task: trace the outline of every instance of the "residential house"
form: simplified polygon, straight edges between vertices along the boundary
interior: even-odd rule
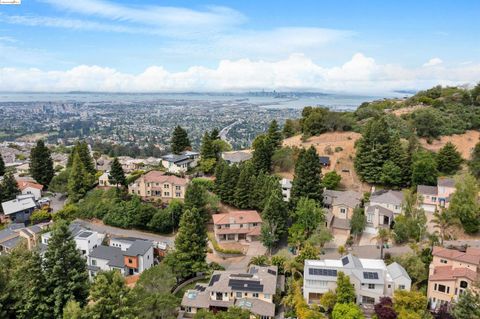
[[[281,186],[282,190],[283,200],[287,202],[290,201],[292,184],[292,180],[291,179],[283,178],[280,181]]]
[[[141,274],[145,270],[150,268],[154,265],[153,243],[150,241],[137,238],[111,238],[109,246],[101,245],[92,250],[88,257],[88,266],[89,274],[92,279],[99,271],[119,270],[124,276]]]
[[[40,235],[43,230],[49,227],[50,223],[43,223],[27,227],[22,223],[12,223],[7,225],[4,229],[0,231],[0,254],[8,253],[13,249],[17,247],[20,243],[25,242],[27,249],[31,250],[39,243],[40,239]]]
[[[366,227],[364,231],[375,235],[380,227],[390,227],[391,224],[395,217],[401,214],[403,209],[403,201],[404,197],[402,191],[386,190],[382,190],[372,192],[369,203],[365,203],[365,213],[367,220]]]
[[[468,247],[465,252],[441,247],[434,247],[432,253],[433,258],[430,264],[429,269],[427,296],[432,309],[438,308],[443,304],[447,304],[456,301],[460,295],[468,289],[478,292],[479,290],[475,285],[480,278],[480,248]]]
[[[218,242],[233,241],[239,241],[243,240],[250,242],[259,238],[262,224],[262,219],[256,210],[234,210],[227,213],[217,214],[212,215],[214,226],[214,231],[215,237]]]
[[[173,199],[184,199],[186,188],[188,183],[187,179],[165,174],[159,171],[150,171],[140,177],[128,186],[129,193],[137,195],[146,200],[160,200],[168,202]]]
[[[26,163],[24,163],[15,167],[17,174],[21,176],[25,176],[29,174],[30,172],[30,167],[28,162]]]
[[[265,267],[255,266],[251,266],[247,272],[225,271],[214,271],[208,284],[197,284],[194,289],[187,290],[182,298],[181,307],[182,311],[181,314],[184,318],[193,317],[201,308],[215,312],[220,311],[225,311],[229,308],[234,306],[249,310],[254,315],[261,319],[272,319],[275,315],[275,310],[274,297],[277,291],[277,288],[281,290],[282,284],[282,276],[278,276],[278,270],[276,266]]]
[[[226,161],[229,164],[238,164],[251,159],[253,155],[252,151],[250,150],[241,150],[237,151],[233,151],[223,152],[221,154],[222,159]]]
[[[197,166],[200,155],[199,153],[190,151],[186,151],[179,154],[168,154],[162,157],[162,162],[161,160],[162,166],[166,168],[168,172],[176,174],[180,174],[185,173],[189,169]]]
[[[379,302],[380,298],[386,296],[392,297],[395,290],[410,290],[411,286],[411,280],[408,274],[402,266],[397,263],[393,263],[387,266],[382,259],[363,259],[350,254],[337,259],[306,260],[304,268],[304,280],[303,293],[307,304],[318,303],[322,295],[329,291],[334,291],[337,286],[337,278],[339,271],[348,276],[355,289],[356,299],[356,304],[371,305]]]
[[[327,227],[332,229],[333,236],[341,235],[350,236],[350,222],[355,208],[360,207],[362,198],[363,197],[361,193],[353,191],[324,190],[323,199],[324,206],[328,209],[327,220]]]
[[[456,190],[455,186],[455,182],[453,178],[438,178],[437,182],[437,186],[419,185],[417,187],[417,192],[421,197],[421,207],[427,212],[432,213],[441,208],[448,208],[451,197]]]
[[[42,196],[43,185],[37,183],[33,181],[21,180],[17,180],[18,187],[21,192],[21,194],[26,195],[33,195],[35,201],[39,200]]]
[[[106,171],[99,177],[98,182],[98,186],[104,188],[116,187],[115,186],[115,185],[110,184],[110,175],[108,171]]]
[[[18,195],[17,198],[2,203],[3,213],[1,217],[2,222],[7,220],[13,223],[22,223],[28,221],[32,212],[36,209],[37,206],[34,199],[34,195]]]
[[[331,165],[330,158],[327,156],[320,156],[319,158],[321,165],[325,167],[329,167]]]
[[[92,250],[101,245],[106,235],[86,228],[77,223],[72,223],[69,225],[69,229],[76,244],[77,249],[78,249],[83,257],[88,257]],[[48,246],[48,242],[52,236],[52,232],[48,232],[42,235],[42,245],[44,246],[43,250]]]

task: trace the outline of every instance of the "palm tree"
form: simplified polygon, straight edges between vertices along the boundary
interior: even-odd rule
[[[301,270],[303,269],[303,265],[299,263],[294,259],[289,259],[285,264],[285,274],[290,274],[294,279],[296,274],[297,275],[302,278],[302,274]]]
[[[383,251],[384,249],[384,244],[388,243],[391,237],[391,233],[389,229],[385,228],[380,228],[378,232],[377,236],[373,237],[372,240],[376,240],[377,242],[380,246],[380,258],[383,259],[384,257]]]
[[[433,215],[432,223],[433,223],[435,228],[437,228],[440,236],[440,245],[443,246],[443,243],[446,237],[451,235],[451,232],[455,226],[459,225],[459,220],[447,210],[443,209],[440,211],[436,210]]]

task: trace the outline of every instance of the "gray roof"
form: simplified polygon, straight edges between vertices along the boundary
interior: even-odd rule
[[[124,261],[123,252],[120,248],[102,245],[100,245],[93,249],[90,253],[90,257],[95,258],[106,260],[108,260],[108,265],[112,267],[120,268],[124,268]]]
[[[342,257],[342,262],[343,260],[347,261],[348,259],[348,262],[344,264],[344,267],[347,268],[357,268],[361,269],[364,267],[359,259],[359,258],[351,254],[349,254],[347,255]]]
[[[418,185],[417,188],[417,193],[424,195],[435,195],[439,192],[437,192],[437,188],[436,186]]]
[[[10,229],[7,228],[0,231],[0,242],[10,239],[10,238],[18,236],[18,234]]]
[[[2,207],[5,215],[15,214],[15,213],[23,211],[32,209],[36,207],[35,201],[30,197],[25,197],[27,198],[15,199],[8,201],[2,203]]]
[[[248,310],[252,313],[258,315],[263,316],[274,317],[275,315],[275,304],[258,299],[245,298],[243,299],[236,299],[235,304],[235,306]]]
[[[15,230],[25,228],[25,224],[23,223],[11,223],[7,225],[7,228],[11,230]]]
[[[437,185],[443,187],[451,187],[451,188],[455,187],[455,180],[452,178],[445,178],[439,177],[437,181]]]
[[[124,255],[129,256],[133,256],[144,255],[149,249],[153,247],[153,243],[149,241],[143,240],[135,240],[132,244],[124,253]]]
[[[69,229],[73,237],[77,236],[80,232],[82,232],[87,229],[77,223],[74,222],[69,225]]]
[[[389,204],[396,205],[401,205],[403,201],[403,194],[401,191],[385,190],[375,192],[371,194],[370,201],[372,202]]]
[[[24,239],[19,236],[12,238],[0,244],[2,246],[9,249],[15,248],[22,240],[22,239]]]
[[[353,191],[344,191],[328,190],[324,190],[324,200],[325,204],[330,205],[344,205],[349,207],[354,208],[360,205],[363,196],[361,193]]]
[[[373,213],[378,209],[379,216],[380,215],[389,216],[389,217],[393,217],[394,213],[393,211],[382,206],[376,205],[370,205],[368,204],[366,211],[368,213]]]
[[[36,234],[40,233],[42,230],[42,228],[37,225],[31,225],[33,226],[29,226],[28,229],[32,232]]]
[[[170,162],[177,163],[191,162],[192,161],[191,157],[187,155],[168,154],[164,156],[163,155],[162,159]]]
[[[407,278],[411,281],[410,277],[406,271],[401,265],[396,262],[393,263],[387,266],[388,271],[393,280],[394,279],[395,279],[402,276]]]

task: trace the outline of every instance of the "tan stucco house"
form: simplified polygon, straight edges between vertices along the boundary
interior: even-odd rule
[[[166,175],[160,171],[150,171],[140,177],[128,186],[128,190],[130,194],[134,194],[146,200],[160,200],[168,202],[173,199],[184,199],[186,188],[188,183],[187,179],[171,175]]]

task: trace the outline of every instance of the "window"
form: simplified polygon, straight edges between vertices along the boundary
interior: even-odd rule
[[[253,227],[255,227],[259,225],[257,223],[253,223]]]
[[[176,197],[181,197],[181,193],[179,192],[174,193],[176,194]]]
[[[237,298],[241,298],[242,297],[242,293],[240,292],[236,292],[236,296]]]
[[[169,189],[169,184],[164,184],[164,189]]]
[[[95,266],[97,265],[97,263],[95,259],[92,259],[91,262],[92,265]]]
[[[367,216],[367,222],[371,223],[373,220],[373,214],[372,213],[368,213]]]
[[[375,289],[375,284],[368,284],[368,289]]]
[[[181,186],[177,186],[174,188],[178,191],[182,190],[181,189]]]
[[[147,191],[147,194],[150,195],[150,191]]]
[[[375,303],[375,299],[371,297],[366,296],[362,296],[362,304],[373,304]]]
[[[259,294],[257,293],[253,293],[253,298],[258,298],[259,296]]]
[[[264,298],[266,299],[270,299],[270,294],[264,294]]]
[[[164,196],[170,196],[169,192],[164,192]]]
[[[448,262],[448,261],[444,259],[440,259],[440,263],[447,264]]]
[[[388,288],[391,288],[391,286],[392,285],[388,284]]]
[[[437,198],[433,196],[432,195],[431,200],[434,202],[436,202]]]
[[[460,281],[460,287],[463,288],[468,288],[468,283],[465,281]]]
[[[437,291],[445,293],[446,291],[446,286],[441,284],[439,284],[437,288]]]
[[[128,261],[130,263],[132,263],[133,262],[131,258],[129,258]]]
[[[345,208],[341,208],[340,211],[343,215],[344,214],[346,213],[346,209]]]
[[[405,285],[399,285],[399,290],[405,290]],[[390,285],[389,284],[389,286],[390,286]]]

